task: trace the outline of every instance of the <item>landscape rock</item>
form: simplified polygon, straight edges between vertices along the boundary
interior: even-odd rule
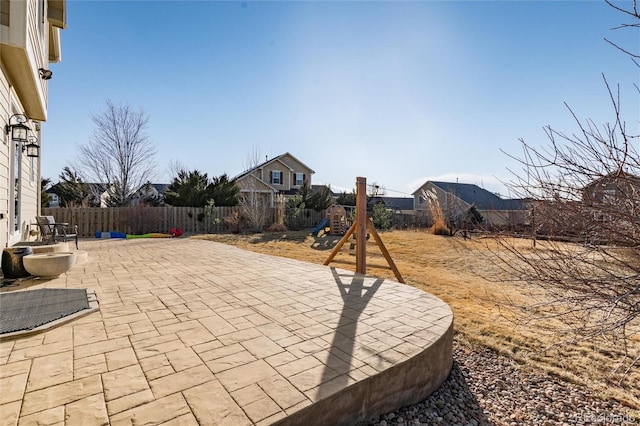
[[[383,421],[369,423],[373,426],[383,426],[415,424],[428,425],[462,425],[483,426],[540,425],[551,426],[603,424],[622,425],[640,424],[640,413],[613,400],[605,401],[597,397],[588,389],[541,372],[532,373],[522,371],[511,358],[498,354],[490,349],[473,347],[454,340],[454,366],[446,382],[428,398],[412,406],[405,407],[380,417]]]

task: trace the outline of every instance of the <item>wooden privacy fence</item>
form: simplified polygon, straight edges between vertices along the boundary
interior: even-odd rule
[[[63,222],[78,225],[78,233],[81,238],[94,237],[96,232],[121,232],[129,234],[141,234],[153,232],[164,233],[169,233],[172,228],[179,228],[186,233],[207,233],[232,232],[231,227],[225,222],[225,218],[241,215],[241,207],[215,207],[210,209],[186,207],[138,207],[90,208],[42,208],[42,214],[53,216],[57,222]],[[317,225],[326,216],[324,211],[319,212],[305,209],[294,213],[287,211],[284,215],[285,224],[292,229],[309,229]],[[274,223],[276,215],[275,208],[269,208],[265,225],[265,229]]]

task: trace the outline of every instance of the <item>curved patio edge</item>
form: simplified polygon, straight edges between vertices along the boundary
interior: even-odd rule
[[[452,346],[453,342],[453,316],[448,327],[438,339],[420,353],[373,376],[353,384],[282,419],[274,424],[280,426],[313,425],[351,425],[366,424],[378,416],[405,406],[417,403],[425,399],[441,386],[447,378],[453,366]]]

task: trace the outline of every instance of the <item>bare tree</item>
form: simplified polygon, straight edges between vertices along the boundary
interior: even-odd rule
[[[531,207],[531,225],[534,241],[544,238],[546,243],[526,249],[509,238],[500,239],[502,250],[496,252],[506,271],[517,277],[525,298],[512,304],[510,314],[519,320],[536,323],[540,330],[551,331],[559,344],[604,338],[621,345],[625,356],[619,367],[624,376],[640,359],[637,337],[640,332],[640,156],[635,146],[639,137],[628,130],[622,114],[619,87],[612,88],[603,76],[613,114],[610,122],[598,127],[592,120],[580,120],[568,106],[578,128],[577,132],[569,134],[545,127],[548,144],[540,148],[521,140],[522,155],[509,155],[520,163],[522,169],[512,171],[514,178],[509,186],[517,196],[528,199]],[[634,9],[626,12],[640,22],[640,18],[634,2]]]
[[[130,205],[134,193],[146,183],[153,179],[155,164],[154,160],[155,150],[151,140],[146,132],[149,118],[142,109],[136,110],[126,104],[117,105],[107,99],[105,110],[100,113],[90,115],[95,127],[88,143],[80,147],[80,154],[75,163],[75,167],[82,175],[85,182],[95,182],[101,193],[96,195],[107,194],[102,198],[108,205],[117,206],[125,206]]]
[[[258,148],[254,147],[247,157],[244,165],[247,175],[239,184],[241,188],[240,199],[239,204],[242,218],[244,218],[252,231],[259,232],[263,229],[270,214],[271,210],[270,193],[265,191],[266,185],[254,170],[261,162],[261,155]]]
[[[632,8],[625,8],[616,4],[609,0],[604,1],[611,7],[634,20],[630,23],[624,23],[613,29],[640,29],[640,10],[638,6],[637,0],[633,0]],[[628,55],[637,66],[639,64],[637,59],[640,59],[640,52],[632,52],[605,37],[605,41]]]

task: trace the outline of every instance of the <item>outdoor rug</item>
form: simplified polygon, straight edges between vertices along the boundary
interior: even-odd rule
[[[86,289],[38,289],[32,290],[0,293],[0,335],[21,331],[32,330],[40,326],[83,310],[90,308],[87,291]]]

